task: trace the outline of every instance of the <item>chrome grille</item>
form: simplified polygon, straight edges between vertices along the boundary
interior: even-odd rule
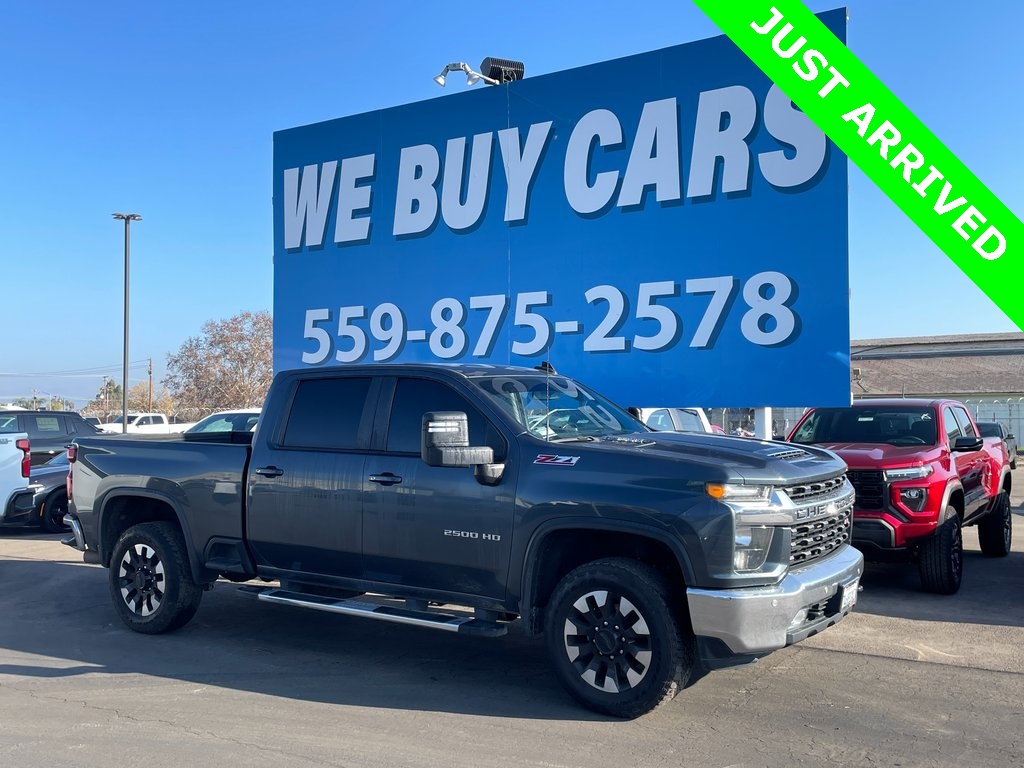
[[[846,475],[841,475],[821,481],[786,487],[783,489],[787,496],[795,503],[801,503],[827,497],[836,493],[843,486]]]
[[[801,565],[814,561],[827,555],[850,541],[851,531],[852,505],[846,505],[834,513],[816,519],[798,523],[790,526],[791,538],[790,565]]]
[[[854,487],[856,495],[856,504],[858,509],[867,510],[884,510],[884,489],[883,472],[875,470],[851,470],[847,473],[851,483]]]

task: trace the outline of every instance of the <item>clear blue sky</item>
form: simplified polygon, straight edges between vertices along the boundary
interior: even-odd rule
[[[107,374],[120,381],[123,293],[123,226],[110,218],[113,211],[138,212],[145,220],[132,226],[131,362],[153,359],[156,382],[164,375],[166,358],[209,320],[272,307],[272,134],[276,130],[444,95],[431,79],[449,60],[478,64],[487,55],[524,60],[528,77],[720,34],[713,24],[687,0],[625,4],[620,2],[485,4],[310,2],[179,2],[172,3],[82,2],[3,3],[0,7],[0,181],[0,262],[7,287],[0,302],[4,318],[0,344],[0,403],[37,392],[65,396],[84,406]],[[849,0],[849,46],[858,56],[1014,213],[1024,214],[1024,154],[1020,150],[1023,3],[1016,0]],[[851,329],[853,338],[1012,331],[1018,329],[855,168],[850,169]],[[145,363],[131,367],[130,384],[146,379]],[[809,8],[821,12],[841,3],[810,1]],[[446,90],[465,88],[456,76]]]

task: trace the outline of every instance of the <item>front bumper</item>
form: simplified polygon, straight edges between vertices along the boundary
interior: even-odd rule
[[[836,553],[802,568],[791,570],[778,585],[727,590],[686,589],[692,626],[703,648],[711,639],[715,646],[727,648],[734,656],[750,656],[761,655],[797,642],[836,623],[852,609],[848,593],[856,588],[863,570],[864,556],[854,547],[845,546]]]

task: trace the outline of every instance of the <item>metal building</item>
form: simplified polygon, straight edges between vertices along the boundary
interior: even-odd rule
[[[1015,436],[1024,433],[1024,332],[859,340],[851,344],[851,391],[855,399],[882,397],[951,397],[963,401],[977,420],[1002,422]]]

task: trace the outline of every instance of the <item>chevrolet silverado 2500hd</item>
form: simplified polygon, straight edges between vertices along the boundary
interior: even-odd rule
[[[79,440],[72,447],[72,544],[109,569],[110,594],[119,616],[134,631],[159,634],[187,623],[216,579],[278,581],[281,586],[242,586],[263,601],[478,635],[500,636],[517,620],[528,633],[542,634],[558,678],[583,705],[619,717],[636,717],[670,698],[684,685],[697,658],[711,667],[746,662],[823,630],[845,617],[856,600],[863,556],[848,543],[854,494],[841,459],[819,448],[693,434],[653,432],[586,386],[548,369],[461,365],[395,364],[301,369],[276,375],[255,433]]]

